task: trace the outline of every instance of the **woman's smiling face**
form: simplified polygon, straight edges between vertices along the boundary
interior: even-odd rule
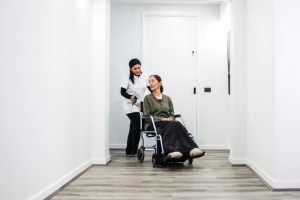
[[[139,76],[141,73],[141,65],[137,64],[135,65],[131,68],[132,73],[137,76]]]
[[[156,91],[154,90],[160,89],[161,84],[157,79],[156,80],[154,76],[150,76],[149,79],[149,83],[151,91]]]

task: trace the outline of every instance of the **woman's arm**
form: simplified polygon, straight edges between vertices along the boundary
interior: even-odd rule
[[[134,95],[130,95],[127,93],[125,88],[121,87],[121,91],[120,91],[122,96],[125,98],[130,99],[132,102],[132,104],[135,104],[137,100],[137,99]]]
[[[164,108],[165,106],[164,113],[164,117],[159,120],[166,121],[173,121],[174,119],[174,110],[172,100],[171,101],[170,97],[166,96],[164,102]],[[167,113],[167,117],[166,115]]]
[[[170,114],[169,119],[170,117],[173,121],[175,118],[175,116],[173,104],[171,98],[169,98],[169,104],[170,110]]]
[[[132,96],[127,93],[125,88],[121,87],[121,88],[120,92],[123,97],[128,99],[132,98],[130,97]]]
[[[123,97],[127,99],[130,99],[132,102],[132,104],[136,103],[136,97],[133,95],[128,94],[126,91],[129,85],[128,86],[128,81],[129,81],[127,76],[124,76],[122,79],[121,84],[121,88],[120,92]]]
[[[150,115],[150,105],[149,101],[148,96],[145,96],[143,103],[143,108],[144,116],[145,116],[149,117]]]

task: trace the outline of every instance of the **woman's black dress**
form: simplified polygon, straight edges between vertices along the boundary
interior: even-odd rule
[[[157,131],[162,137],[162,141],[165,155],[171,152],[179,151],[183,154],[189,153],[193,148],[198,148],[197,144],[195,143],[189,135],[187,129],[178,121],[157,121],[156,123],[155,121]]]

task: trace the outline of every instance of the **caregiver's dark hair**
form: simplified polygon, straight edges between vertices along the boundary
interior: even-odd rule
[[[132,71],[131,70],[132,67],[138,64],[141,65],[141,63],[139,59],[135,58],[134,58],[130,60],[129,63],[130,73],[129,78],[134,85],[134,75]]]

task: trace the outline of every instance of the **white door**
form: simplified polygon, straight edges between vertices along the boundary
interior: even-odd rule
[[[197,67],[197,58],[196,54],[197,40],[197,18],[194,16],[179,16],[157,15],[145,15],[143,19],[142,48],[142,58],[144,70],[146,72],[150,75],[153,74],[157,74],[161,76],[164,89],[163,93],[171,97],[174,105],[175,113],[181,113],[187,128],[197,139],[196,114],[197,109],[196,104],[197,100],[194,91],[194,87],[196,87]]]

